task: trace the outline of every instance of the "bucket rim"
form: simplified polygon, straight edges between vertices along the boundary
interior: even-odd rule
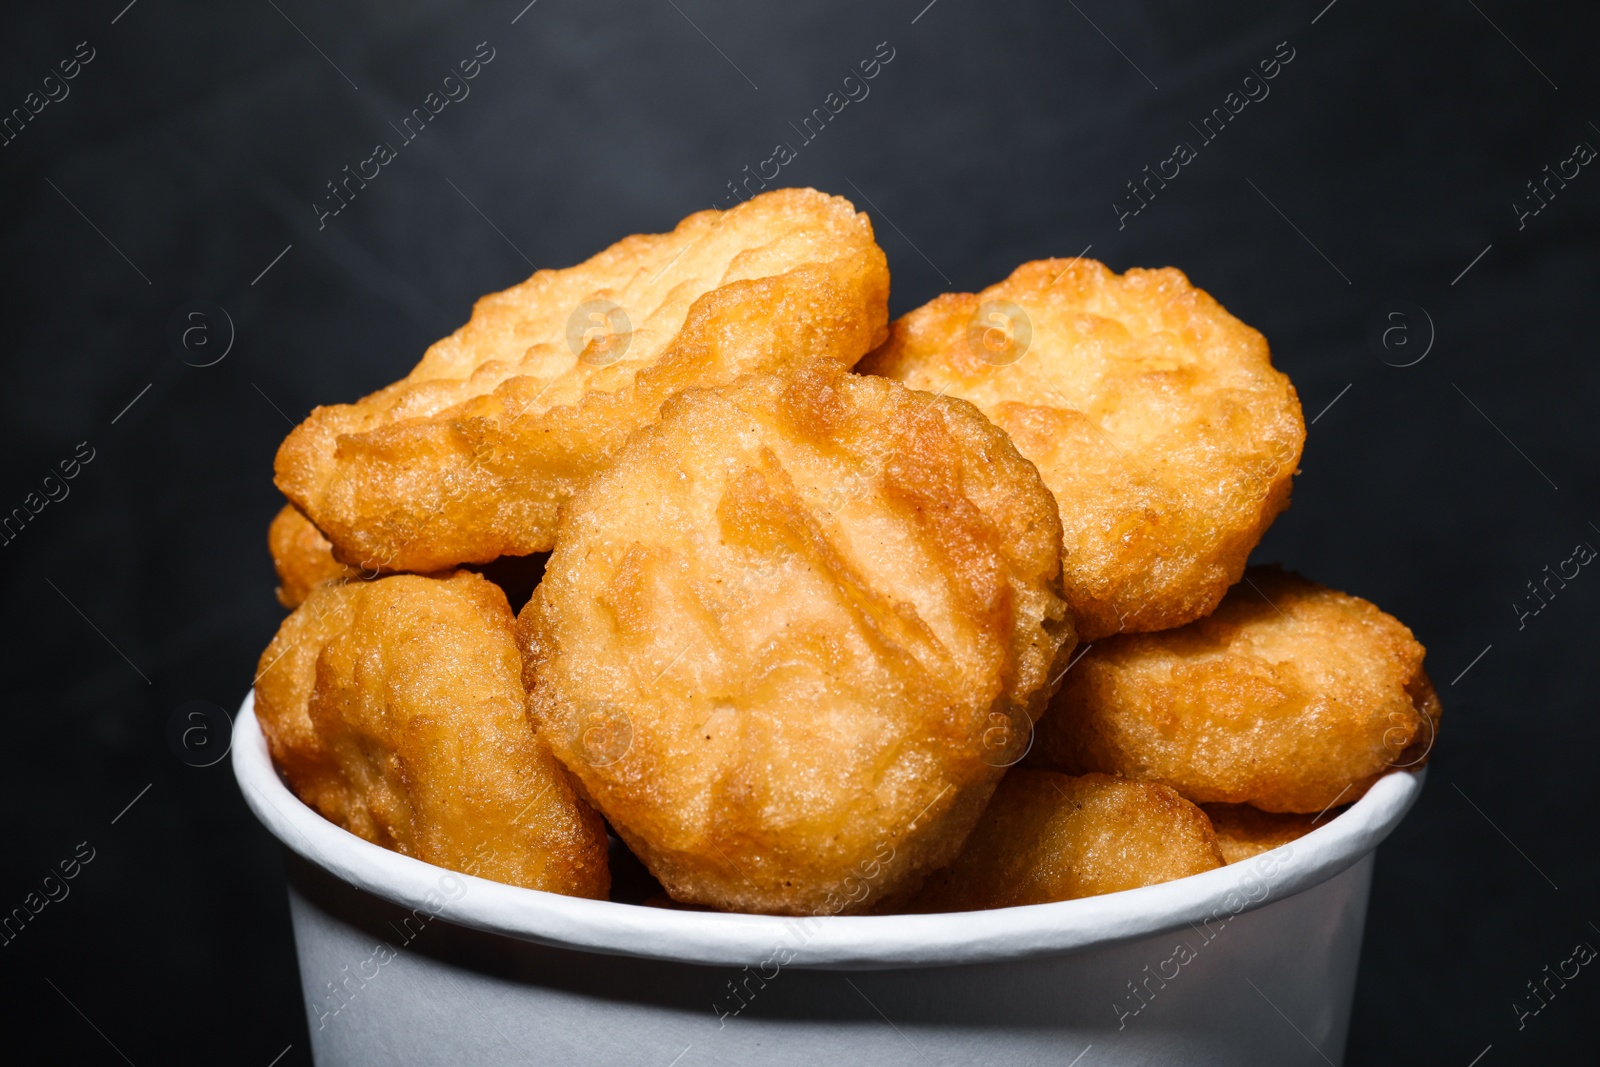
[[[337,878],[379,898],[476,930],[577,951],[710,965],[864,969],[948,966],[1067,954],[1151,936],[1193,924],[1228,919],[1304,891],[1333,878],[1374,851],[1404,817],[1421,792],[1427,770],[1396,770],[1382,777],[1351,807],[1294,842],[1245,861],[1156,885],[1073,900],[970,912],[931,914],[797,917],[677,910],[574,897],[514,886],[453,871],[377,846],[332,823],[297,798],[277,774],[255,715],[253,690],[244,698],[233,726],[230,763],[247,804],[267,830],[291,851]]]

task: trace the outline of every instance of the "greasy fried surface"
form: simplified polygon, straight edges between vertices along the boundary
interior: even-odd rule
[[[1315,829],[1318,817],[1310,814],[1268,813],[1246,804],[1207,804],[1202,809],[1211,820],[1225,863],[1232,864],[1279,847],[1293,841]],[[1336,817],[1337,811],[1325,815],[1322,821]]]
[[[269,526],[269,547],[280,584],[276,591],[277,597],[285,608],[294,608],[304,601],[314,587],[324,582],[351,578],[360,572],[341,563],[333,557],[331,544],[308,519],[291,504],[283,507]]]
[[[725,390],[686,393],[665,406],[661,422],[635,436],[613,467],[586,485],[568,508],[542,583],[518,620],[537,727],[628,844],[678,901],[756,912],[806,914],[856,911],[954,857],[1005,765],[1020,756],[1058,656],[1073,644],[1059,591],[1059,528],[1054,504],[1033,467],[967,403],[915,394],[890,380],[846,374],[837,364],[818,364],[788,379],[756,374]]]
[[[1209,613],[1242,571],[1250,551],[1287,501],[1305,435],[1300,406],[1288,379],[1272,368],[1266,341],[1174,269],[1131,270],[1119,277],[1094,260],[1032,261],[981,293],[944,295],[894,322],[888,343],[861,362],[861,371],[892,376],[915,388],[969,399],[1010,435],[1021,453],[1035,463],[1059,503],[1064,535],[1064,587],[1081,639],[1172,628]]]
[[[1165,786],[1133,782],[1099,774],[1074,777],[1041,770],[1018,769],[1009,771],[959,856],[950,867],[932,874],[907,910],[930,912],[966,911],[1067,900],[1150,885],[1214,869],[1224,864],[1211,824],[1199,809]]]
[[[446,578],[399,576],[369,582],[322,585],[286,620],[261,659],[255,708],[274,760],[296,794],[330,820],[374,843],[452,869],[517,885],[579,896],[605,898],[608,886],[605,831],[599,815],[577,798],[565,773],[535,736],[526,718],[512,615],[500,590],[479,575],[462,572]]]
[[[828,357],[850,364],[886,336],[888,272],[868,221],[845,200],[802,188],[764,193],[726,212],[706,211],[688,217],[672,233],[629,237],[575,268],[540,271],[518,286],[480,299],[468,324],[432,346],[408,377],[353,404],[318,408],[283,443],[276,460],[276,484],[326,533],[343,561],[372,569],[422,571],[551,549],[558,508],[587,476],[604,467],[633,430],[654,420],[662,401],[687,388],[724,384],[748,370],[783,371],[813,358]]]
[[[1325,588],[1272,566],[1252,568],[1211,616],[1173,631],[1113,637],[1098,643],[1073,666],[1041,725],[1029,760],[1072,773],[1098,771],[1165,783],[1195,802],[1250,803],[1267,811],[1317,813],[1334,802],[1353,803],[1388,768],[1418,766],[1436,733],[1440,704],[1423,669],[1424,650],[1404,625],[1366,601]]]

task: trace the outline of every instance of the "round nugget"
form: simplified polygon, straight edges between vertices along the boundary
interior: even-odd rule
[[[1073,777],[1049,771],[1018,769],[1008,773],[956,861],[947,868],[932,874],[906,910],[925,912],[964,911],[1054,902],[1141,887],[1208,871],[1224,865],[1216,836],[1204,812],[1167,787],[1096,774]]]
[[[442,578],[399,576],[368,582],[320,585],[285,621],[263,655],[256,685],[256,712],[275,764],[298,797],[331,821],[373,843],[451,869],[529,888],[603,899],[608,892],[607,839],[602,818],[576,795],[563,768],[537,738],[526,717],[513,618],[502,591],[478,574],[461,572]]]
[[[284,607],[292,609],[299,606],[316,586],[329,581],[349,580],[361,573],[334,558],[331,544],[311,522],[291,504],[286,504],[274,518],[269,527],[268,542],[274,565],[280,583],[276,591],[277,598]]]
[[[1119,276],[1093,260],[1032,261],[978,294],[946,294],[894,322],[887,343],[862,361],[860,371],[890,376],[918,389],[969,399],[1010,435],[1021,453],[1035,463],[1060,505],[1066,595],[1081,639],[1173,628],[1209,613],[1242,572],[1251,549],[1287,502],[1304,440],[1304,421],[1293,386],[1271,364],[1267,342],[1175,269],[1133,270]]]
[[[1318,812],[1335,803],[1353,803],[1388,769],[1420,765],[1436,737],[1440,705],[1423,667],[1424,649],[1404,625],[1366,601],[1323,587],[1275,567],[1251,568],[1211,616],[1168,632],[1117,636],[1097,643],[1073,666],[1040,726],[1030,760],[1071,773],[1098,771],[1167,784],[1196,803],[1248,803],[1269,812]]]
[[[1021,756],[1045,699],[1054,663],[1073,642],[1059,590],[1059,527],[1053,502],[1033,467],[970,405],[822,363],[788,378],[753,374],[725,390],[689,392],[664,406],[660,423],[635,435],[612,468],[592,480],[568,506],[543,582],[519,618],[531,717],[613,827],[676,900],[780,915],[855,912],[954,857],[1006,765]]]
[[[1268,813],[1247,804],[1206,804],[1201,808],[1211,820],[1225,863],[1232,864],[1285,845],[1312,831],[1319,818],[1308,813]]]

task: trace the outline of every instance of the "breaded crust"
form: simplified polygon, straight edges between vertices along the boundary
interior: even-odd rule
[[[1354,803],[1382,773],[1422,764],[1437,732],[1440,704],[1423,668],[1424,650],[1405,626],[1367,601],[1331,590],[1274,567],[1252,567],[1211,616],[1172,631],[1111,637],[1095,644],[1070,671],[1039,729],[1029,760],[1071,773],[1098,771],[1164,783],[1194,802],[1248,803],[1266,811],[1317,813],[1333,803]]]
[[[292,609],[304,601],[312,589],[327,581],[347,580],[356,576],[359,572],[334,558],[331,544],[311,522],[291,504],[287,504],[275,516],[269,527],[268,542],[279,584],[275,594],[284,607]]]
[[[331,821],[375,844],[445,867],[515,885],[578,896],[605,898],[609,885],[605,829],[599,814],[577,797],[565,772],[535,735],[525,714],[513,617],[499,588],[477,574],[462,572],[442,578],[403,575],[366,582],[321,585],[286,619],[262,657],[256,688],[256,711],[275,764],[299,797]]]
[[[1201,808],[1211,820],[1225,863],[1233,864],[1280,847],[1293,841],[1315,829],[1318,817],[1308,813],[1268,813],[1247,804],[1206,804]],[[1321,822],[1336,816],[1336,811],[1327,814]]]
[[[559,509],[586,477],[605,467],[632,431],[654,420],[663,401],[684,389],[725,384],[746,371],[779,371],[824,356],[850,364],[886,336],[888,273],[868,220],[845,200],[805,188],[764,193],[725,212],[706,211],[690,216],[670,233],[631,236],[570,270],[540,270],[520,285],[479,299],[468,324],[432,346],[408,377],[353,404],[317,408],[282,444],[275,464],[277,486],[326,533],[341,561],[369,570],[421,572],[551,549]]]
[[[1035,463],[1059,504],[1064,536],[1064,571],[1067,596],[1081,639],[1172,628],[1209,613],[1240,575],[1252,548],[1287,501],[1304,440],[1304,422],[1293,386],[1271,364],[1267,342],[1175,269],[1131,270],[1119,276],[1094,260],[1031,261],[979,294],[946,294],[894,322],[888,342],[861,362],[860,371],[893,377],[919,389],[968,399],[1010,434],[1019,451]]]
[[[1043,770],[1017,769],[1008,773],[960,855],[948,868],[933,873],[906,910],[925,912],[968,911],[1066,900],[1141,887],[1212,870],[1224,864],[1211,824],[1198,808],[1167,787],[1096,774],[1074,777]]]
[[[587,484],[567,510],[543,582],[519,617],[531,718],[615,829],[677,901],[784,915],[853,913],[954,857],[1005,766],[1021,756],[1059,658],[1074,643],[1059,592],[1059,527],[1053,502],[1034,469],[999,431],[966,402],[917,394],[892,381],[849,374],[838,364],[814,364],[790,378],[754,374],[723,390],[685,392],[664,407],[661,422],[636,434],[611,468]]]

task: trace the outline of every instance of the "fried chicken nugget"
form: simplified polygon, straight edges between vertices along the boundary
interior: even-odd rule
[[[325,582],[348,580],[357,576],[359,572],[334,558],[331,544],[316,526],[291,504],[287,504],[277,513],[269,527],[268,542],[274,565],[280,583],[276,591],[277,598],[284,607],[291,609],[298,607],[315,587]]]
[[[1053,502],[1034,468],[967,402],[917,394],[890,380],[849,374],[839,364],[815,364],[787,379],[758,373],[722,390],[687,392],[664,405],[661,422],[636,434],[611,468],[582,488],[567,510],[542,583],[519,618],[531,717],[615,830],[678,901],[780,915],[857,912],[954,857],[1006,765],[1022,756],[1057,660],[1074,643],[1059,590],[1059,527]]]
[[[1094,641],[1113,633],[1153,631],[1178,626],[1209,613],[1243,571],[1249,552],[1287,502],[1304,440],[1304,423],[1296,393],[1286,377],[1272,368],[1266,341],[1174,269],[1132,270],[1119,277],[1097,261],[1077,259],[1030,262],[979,294],[946,294],[894,322],[887,344],[863,360],[860,370],[896,378],[915,388],[966,398],[1009,433],[1021,453],[1036,464],[1061,507],[1066,594],[1082,641]]]
[[[603,900],[609,887],[603,819],[575,794],[567,775],[536,736],[526,717],[513,617],[500,590],[478,574],[459,572],[442,579],[404,575],[364,582],[320,585],[284,622],[262,657],[256,688],[256,711],[274,761],[297,795],[331,821],[369,841],[438,865],[524,887]]]
[[[1424,650],[1407,627],[1369,603],[1273,567],[1252,567],[1211,616],[1172,631],[1116,636],[1095,644],[1070,671],[1038,730],[1030,761],[1072,773],[1099,771],[1164,783],[1196,803],[1248,803],[1269,812],[1319,812],[1336,802],[1353,803],[1389,768],[1419,766],[1436,736],[1441,705],[1423,668]]]
[[[275,464],[277,485],[330,539],[340,560],[363,568],[421,572],[551,549],[559,507],[585,478],[606,465],[632,431],[654,420],[662,401],[687,388],[723,385],[746,371],[779,371],[820,356],[852,364],[886,336],[888,271],[868,220],[845,200],[806,188],[766,192],[725,212],[706,211],[690,216],[669,234],[631,236],[573,269],[539,271],[522,284],[479,300],[468,323],[431,347],[408,377],[353,404],[317,408],[282,444]]]
[[[906,910],[925,912],[967,911],[1061,901],[1140,887],[1217,869],[1225,861],[1211,824],[1201,810],[1165,786],[1134,782],[1098,773],[1075,778],[1049,771],[1020,769],[1009,771],[956,861],[947,868],[932,874]]]
[[[1211,820],[1225,863],[1233,864],[1290,843],[1315,829],[1316,816],[1305,813],[1268,813],[1247,804],[1206,804],[1201,808]]]

